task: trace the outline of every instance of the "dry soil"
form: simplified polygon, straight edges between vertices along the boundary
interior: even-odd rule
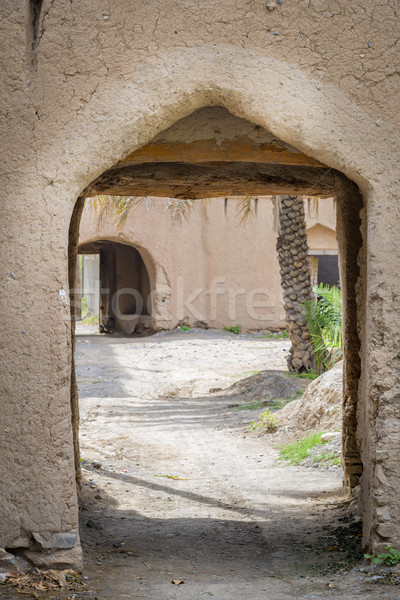
[[[80,584],[61,597],[107,600],[147,599],[156,600],[193,600],[211,597],[220,600],[303,599],[400,598],[400,588],[383,584],[376,574],[364,571],[366,563],[361,561],[360,528],[353,502],[344,497],[338,472],[289,466],[280,463],[274,437],[253,435],[249,427],[261,410],[239,410],[232,398],[231,385],[261,369],[284,370],[288,341],[211,331],[161,333],[147,338],[92,335],[77,335],[77,372],[80,391],[83,482],[81,502],[81,534],[84,550],[85,572]],[[15,598],[4,586],[0,592],[0,598]]]

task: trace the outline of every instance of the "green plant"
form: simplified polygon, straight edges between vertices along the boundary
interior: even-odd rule
[[[251,426],[251,430],[265,429],[266,431],[271,432],[275,431],[278,426],[278,419],[273,413],[272,414],[268,408],[259,415],[258,420],[253,422]]]
[[[312,348],[316,361],[317,371],[320,373],[330,369],[336,362],[342,358],[342,295],[339,287],[320,284],[314,290],[316,295],[316,299],[305,301],[302,305],[302,313],[307,323],[308,330],[312,339]]]
[[[81,323],[87,325],[98,325],[99,323],[99,319],[98,315],[90,315],[92,316],[87,316],[81,320]]]
[[[321,437],[323,432],[314,432],[292,444],[288,444],[280,446],[280,458],[292,464],[297,464],[307,457],[311,449],[325,442],[321,442]]]
[[[186,332],[191,331],[191,328],[188,326],[183,325],[179,327],[180,330]]]
[[[236,334],[240,334],[240,333],[242,329],[242,325],[238,324],[237,325],[229,327],[224,327],[224,331],[227,331]]]
[[[85,296],[82,296],[81,301],[81,314],[82,318],[84,318],[86,317],[88,312],[87,299]]]
[[[299,373],[291,373],[293,372],[283,373],[282,375],[289,378],[304,379],[309,380],[313,380],[319,377],[320,375],[317,370],[313,369],[308,370],[310,371],[306,371]]]
[[[384,564],[390,566],[400,563],[400,551],[394,547],[388,547],[384,548],[388,551],[387,552],[376,555],[363,554],[365,558],[372,559],[374,564]]]

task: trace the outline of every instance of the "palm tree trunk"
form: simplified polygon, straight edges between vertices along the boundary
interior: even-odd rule
[[[310,344],[311,338],[304,318],[301,311],[300,305],[305,301],[313,298],[306,231],[304,204],[303,196],[281,196],[279,200],[279,233],[276,246],[278,254],[285,311],[287,322],[287,331],[292,345],[287,360],[289,370],[298,372],[307,371],[314,367],[314,362]]]

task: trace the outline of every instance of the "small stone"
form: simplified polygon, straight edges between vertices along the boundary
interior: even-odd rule
[[[0,573],[6,571],[15,570],[16,557],[12,554],[7,552],[3,549],[0,549]]]
[[[97,469],[100,469],[102,465],[102,463],[97,461],[93,461],[92,464],[93,467]]]
[[[276,29],[273,33],[273,35],[278,36],[279,35],[279,31],[277,30]]]
[[[386,522],[391,521],[391,518],[390,513],[387,507],[381,507],[376,509],[376,513],[379,521],[382,522]]]
[[[378,464],[375,470],[375,476],[376,480],[379,485],[385,485],[386,483],[386,476],[384,471],[381,465],[379,464]]]
[[[376,460],[379,462],[389,458],[389,452],[386,450],[377,450],[376,453]]]
[[[113,541],[113,546],[114,548],[118,548],[122,547],[122,543],[119,541],[115,541],[114,543]]]
[[[97,524],[91,519],[87,521],[86,526],[89,528],[95,528],[95,529],[97,528]]]
[[[81,572],[83,564],[82,557],[82,549],[78,546],[70,549],[51,550],[37,551],[24,550],[24,556],[34,565],[39,568],[62,570],[70,569]]]
[[[389,522],[385,522],[387,523],[380,523],[377,528],[377,532],[381,537],[385,538],[389,538],[393,537],[394,533],[393,526],[394,525]]]
[[[337,439],[339,439],[341,435],[341,432],[326,432],[328,433],[324,433],[321,437],[321,442],[328,442]]]

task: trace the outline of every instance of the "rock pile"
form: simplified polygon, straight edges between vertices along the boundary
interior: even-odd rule
[[[279,421],[281,425],[280,429],[296,432],[312,431],[341,430],[342,410],[341,411],[342,395],[342,379],[343,363],[339,362],[329,371],[325,373],[312,382],[307,388],[302,398],[295,400],[279,411]]]

